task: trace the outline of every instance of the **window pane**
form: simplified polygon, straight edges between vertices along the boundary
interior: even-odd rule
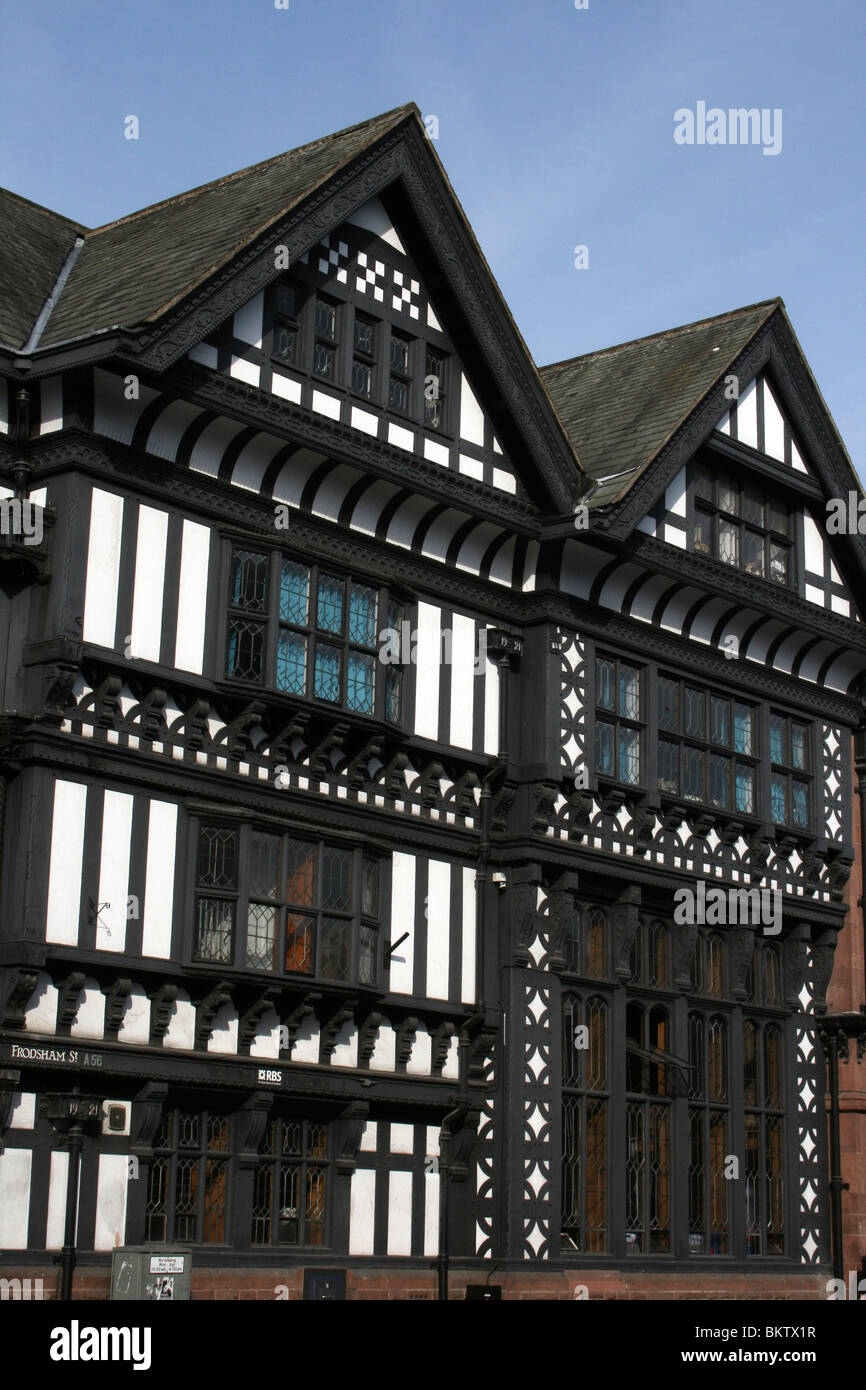
[[[805,770],[807,765],[806,756],[806,740],[807,730],[805,725],[791,723],[791,766],[798,770]]]
[[[348,979],[350,970],[351,927],[349,922],[343,919],[323,917],[321,923],[321,956],[320,973],[323,978],[342,980]]]
[[[274,327],[272,351],[272,355],[279,360],[287,364],[292,364],[296,362],[298,353],[298,330],[290,325],[280,323],[276,323]]]
[[[335,634],[341,633],[343,628],[343,580],[324,574],[320,574],[318,583],[317,606],[317,625],[320,630]]]
[[[248,909],[246,963],[249,968],[269,970],[273,970],[275,965],[276,923],[276,916],[274,907],[250,903]]]
[[[335,354],[333,349],[324,343],[316,341],[314,349],[313,364],[313,371],[318,375],[329,378],[334,378]]]
[[[596,771],[600,774],[611,776],[615,774],[614,743],[614,726],[599,720],[596,725]]]
[[[770,754],[772,762],[780,764],[787,764],[787,759],[785,755],[785,720],[777,715],[770,715]]]
[[[250,877],[250,896],[254,898],[277,898],[279,891],[279,864],[281,840],[279,836],[252,831],[250,838],[249,873]]]
[[[597,704],[602,708],[611,710],[615,708],[614,686],[615,664],[612,660],[605,658],[598,658],[596,662],[596,694]]]
[[[771,501],[767,503],[766,516],[766,527],[770,530],[787,537],[789,533],[789,516],[788,509],[783,502]]]
[[[353,582],[350,586],[349,599],[349,640],[361,646],[372,647],[376,646],[377,590]]]
[[[698,464],[695,467],[694,477],[695,495],[709,502],[713,502],[713,477],[706,465]]]
[[[315,312],[315,324],[316,332],[332,338],[335,336],[336,322],[336,307],[322,300],[317,300]]]
[[[786,807],[786,779],[775,775],[771,779],[771,815],[774,822],[783,823],[787,822]]]
[[[704,778],[705,755],[702,751],[688,747],[683,747],[683,795],[687,798],[693,800],[705,800]]]
[[[287,972],[313,974],[314,962],[313,958],[315,921],[313,917],[289,913],[287,917],[286,936],[286,961],[285,968]]]
[[[727,808],[729,804],[730,792],[730,760],[711,753],[709,759],[709,800],[712,805],[722,808]]]
[[[632,785],[637,785],[640,781],[640,740],[638,730],[622,727],[619,731],[619,770],[620,780]]]
[[[791,784],[792,818],[793,824],[803,827],[809,826],[807,785],[794,779]]]
[[[733,523],[720,519],[719,526],[719,558],[725,563],[735,566],[739,564],[739,527]]]
[[[326,908],[345,910],[349,910],[351,906],[351,851],[325,846],[322,851],[321,896],[321,905]]]
[[[264,611],[266,604],[266,587],[267,561],[265,555],[242,550],[234,550],[232,556],[231,585],[231,601],[233,606],[252,611]]]
[[[693,543],[696,553],[713,554],[713,522],[710,516],[698,511],[696,513],[693,531]]]
[[[668,730],[676,730],[678,726],[678,684],[673,680],[661,677],[658,681],[658,709],[659,727]]]
[[[356,317],[355,325],[354,343],[356,351],[372,357],[374,351],[374,326],[371,322]]]
[[[387,666],[385,680],[385,718],[392,722],[399,722],[401,715],[402,673],[393,666]]]
[[[276,665],[276,685],[279,690],[293,694],[303,696],[306,689],[306,659],[307,639],[299,634],[281,628],[279,632]]]
[[[408,366],[409,346],[408,341],[396,335],[392,335],[390,347],[390,359],[391,367],[396,371],[408,374]]]
[[[286,898],[289,903],[307,906],[317,904],[317,870],[318,848],[315,844],[291,838],[287,842],[287,877]]]
[[[284,558],[281,567],[280,600],[280,618],[282,622],[303,627],[308,624],[310,575],[307,567]]]
[[[639,672],[637,668],[623,664],[620,666],[619,687],[619,712],[624,716],[635,720],[639,718]]]
[[[789,555],[788,548],[770,540],[770,578],[776,582],[786,584],[788,583],[789,565]]]
[[[199,887],[230,889],[236,887],[237,873],[237,832],[231,829],[203,826],[200,832],[197,877]]]
[[[234,914],[234,902],[209,898],[199,898],[197,902],[195,953],[198,959],[226,964],[231,963]]]
[[[350,650],[348,658],[346,704],[349,709],[370,714],[374,713],[376,657],[370,655],[366,655]]]
[[[316,645],[314,691],[316,698],[336,702],[340,700],[341,655],[338,649],[320,644]]]
[[[229,624],[227,674],[230,678],[255,681],[261,681],[264,667],[264,642],[265,626],[261,623],[252,623],[237,619],[232,619]]]
[[[742,501],[742,515],[744,520],[759,527],[764,527],[764,514],[762,494],[750,484],[746,484],[743,490]]]
[[[684,717],[683,728],[685,733],[700,738],[705,737],[706,729],[706,701],[704,692],[685,687],[684,692]]]
[[[753,754],[752,721],[752,712],[749,706],[738,703],[734,703],[734,748],[737,753],[749,755]]]
[[[739,515],[739,498],[737,489],[732,479],[723,476],[719,483],[719,500],[718,504],[720,509],[733,515]]]
[[[364,916],[379,917],[379,868],[378,861],[374,859],[364,858],[362,864],[361,911]]]
[[[279,314],[289,318],[296,318],[298,310],[299,298],[297,286],[286,282],[281,282],[277,284],[276,297],[276,307]]]
[[[389,384],[389,406],[404,413],[408,413],[409,400],[408,386],[404,382],[392,377]]]
[[[352,376],[351,383],[353,391],[369,398],[372,392],[372,367],[363,362],[355,360],[352,366]]]
[[[710,737],[713,742],[727,746],[730,744],[730,704],[729,700],[711,697],[710,704],[711,724]]]
[[[359,983],[363,985],[375,985],[377,972],[377,953],[378,933],[376,928],[362,923],[359,934]]]
[[[754,774],[751,768],[738,764],[736,768],[736,796],[735,809],[740,812],[748,814],[754,814]]]
[[[744,566],[747,572],[760,577],[764,577],[764,539],[762,535],[747,529],[744,533]]]
[[[677,744],[664,740],[659,740],[658,751],[658,775],[659,789],[669,793],[676,794],[679,787],[679,776],[678,772],[679,756],[679,749]]]

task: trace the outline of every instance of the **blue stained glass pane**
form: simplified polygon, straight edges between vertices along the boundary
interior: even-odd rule
[[[362,646],[373,647],[376,642],[377,594],[375,589],[353,583],[350,587],[349,604],[349,640]]]
[[[771,780],[771,812],[773,821],[777,823],[786,823],[786,788],[785,779],[774,776]]]
[[[278,689],[299,695],[304,695],[306,680],[306,639],[297,634],[281,629],[279,634],[276,669],[276,681]]]
[[[606,775],[613,775],[615,770],[614,761],[614,727],[600,720],[596,725],[596,769],[598,773]]]
[[[770,751],[771,761],[782,764],[787,762],[785,755],[785,738],[784,719],[778,716],[772,715],[770,719]]]
[[[734,705],[734,746],[737,753],[751,755],[753,751],[752,744],[752,716],[749,707],[739,704]]]
[[[342,633],[343,621],[343,581],[323,574],[319,576],[318,591],[317,623],[320,630],[337,634]]]
[[[309,594],[309,569],[288,560],[283,560],[281,571],[280,598],[280,621],[300,625],[308,625]]]
[[[314,691],[316,698],[336,702],[340,700],[340,680],[341,658],[339,650],[319,644],[316,649],[315,664],[315,686]]]
[[[373,713],[375,689],[375,657],[350,651],[348,659],[347,707],[360,712]]]
[[[628,718],[638,719],[639,715],[639,671],[633,667],[622,665],[620,669],[619,686],[619,712]]]
[[[596,664],[597,703],[602,707],[608,709],[614,709],[614,664],[611,660],[604,658],[598,658]]]
[[[808,805],[807,790],[805,784],[794,781],[792,785],[792,817],[793,823],[799,826],[808,826]]]
[[[619,745],[620,777],[622,781],[632,785],[638,784],[640,780],[639,741],[639,732],[628,728],[619,728]]]
[[[753,773],[751,769],[738,766],[736,772],[736,809],[741,812],[748,813],[753,813],[754,807]]]

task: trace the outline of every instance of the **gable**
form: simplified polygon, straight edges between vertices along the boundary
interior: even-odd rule
[[[707,556],[793,592],[811,604],[847,618],[860,619],[852,588],[843,578],[827,528],[827,514],[815,469],[806,462],[794,427],[780,405],[768,374],[764,371],[752,379],[718,421],[707,448],[682,467],[637,526],[639,531],[682,550]],[[746,459],[712,452],[713,436],[722,436],[791,471],[794,484],[798,474],[814,483],[807,496],[783,489],[775,478],[749,471]]]
[[[804,474],[811,473],[802,456],[795,433],[778,403],[771,384],[765,373],[750,382],[717,423],[716,431]]]
[[[503,493],[526,497],[528,491],[495,433],[491,417],[452,336],[445,327],[423,277],[380,198],[368,200],[189,352],[190,360],[371,438]]]

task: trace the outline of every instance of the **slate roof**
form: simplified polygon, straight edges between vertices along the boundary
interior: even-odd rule
[[[620,500],[710,388],[719,381],[759,328],[782,303],[777,298],[538,369],[542,379],[587,473],[599,483],[588,502],[593,508]]]
[[[0,343],[20,349],[28,340],[34,324],[53,288],[77,237],[85,231],[78,224],[6,190],[0,189]]]
[[[405,121],[422,119],[417,105],[410,103],[92,230],[0,189],[0,344],[19,349],[25,345],[65,266],[69,272],[37,343],[41,350],[117,328],[132,329],[159,318],[357,156]],[[725,374],[761,325],[782,305],[775,299],[537,369],[579,468],[598,484],[588,500],[593,508],[619,501],[705,395]],[[69,270],[68,259],[78,236],[85,239]],[[457,202],[457,207],[482,262],[484,256]]]
[[[421,116],[415,104],[408,104],[149,207],[86,233],[84,243],[39,342],[40,349],[119,327],[132,328],[155,318],[201,283],[358,154],[412,115]],[[16,313],[7,341],[18,347],[24,342],[55,281],[70,246],[64,242],[63,254],[37,252],[38,283]],[[31,261],[30,243],[26,239],[14,255],[15,270]],[[38,208],[43,217],[72,228],[66,220]],[[0,226],[5,230],[6,208],[0,204]],[[15,274],[0,279],[0,284],[15,282]],[[39,231],[32,218],[25,231]]]

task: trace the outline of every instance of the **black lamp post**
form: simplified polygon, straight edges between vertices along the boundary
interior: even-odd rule
[[[840,1112],[839,1105],[839,1061],[849,1061],[849,1040],[856,1040],[856,1056],[859,1063],[866,1052],[866,1005],[861,1005],[859,1012],[852,1011],[825,1015],[818,1021],[818,1033],[827,1061],[830,1098],[830,1173],[829,1177],[833,1271],[836,1279],[844,1279],[842,1216],[842,1192],[850,1186],[843,1180],[841,1170]]]
[[[46,1094],[40,1100],[40,1115],[50,1120],[56,1133],[61,1136],[69,1153],[69,1165],[67,1183],[64,1242],[59,1260],[61,1271],[61,1301],[70,1301],[72,1296],[72,1282],[76,1259],[76,1229],[78,1205],[80,1162],[86,1125],[101,1121],[102,1105],[98,1099],[81,1097],[77,1083],[70,1094]]]

